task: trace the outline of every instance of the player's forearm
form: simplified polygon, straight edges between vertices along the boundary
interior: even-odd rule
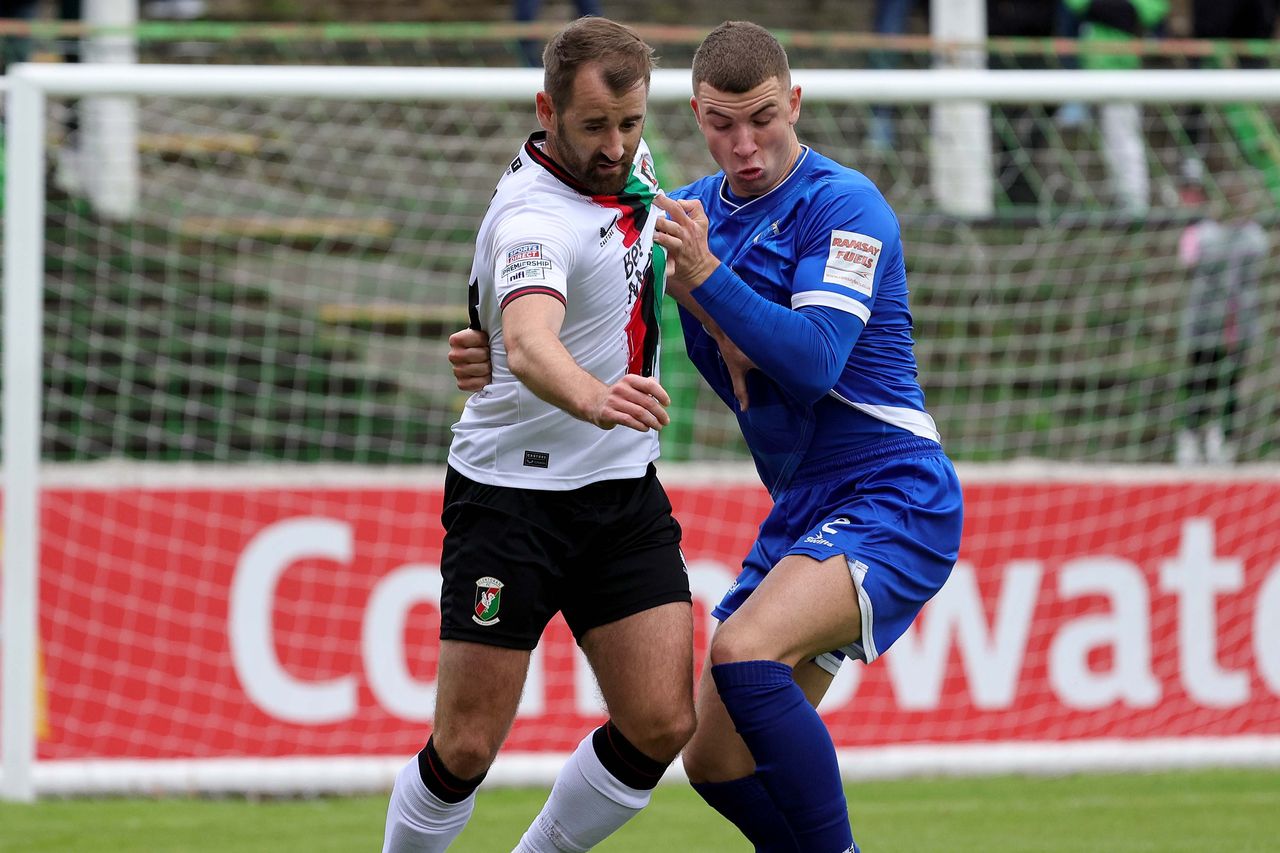
[[[720,355],[720,349],[716,341],[712,338],[702,320],[691,311],[681,306],[680,317],[685,343],[685,349],[687,357],[708,382],[713,391],[732,409],[734,402],[731,387],[731,380],[726,366]],[[702,317],[709,318],[699,306]]]
[[[727,267],[722,266],[692,293],[701,308],[756,366],[803,402],[815,402],[832,389],[844,368],[861,324],[853,319],[837,318],[835,322],[825,314],[816,312],[812,315],[773,303],[756,293]]]
[[[717,323],[697,301],[691,293],[687,292],[682,296],[677,298],[678,304],[695,318],[708,335],[718,342],[727,337]]]
[[[600,399],[608,393],[607,386],[576,363],[557,336],[548,330],[536,329],[523,332],[516,342],[508,341],[508,365],[514,375],[541,399],[579,419],[592,422]]]

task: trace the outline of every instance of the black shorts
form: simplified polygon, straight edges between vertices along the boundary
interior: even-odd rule
[[[603,481],[570,491],[529,490],[480,484],[449,468],[446,478],[442,519],[446,531],[442,556],[441,637],[532,651],[551,618],[560,610],[578,642],[588,630],[666,603],[691,601],[687,571],[679,547],[682,532],[671,512],[670,503],[651,464],[645,476],[635,479]]]

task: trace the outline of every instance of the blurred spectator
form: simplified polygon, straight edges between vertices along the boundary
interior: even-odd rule
[[[203,0],[148,0],[140,5],[141,18],[155,20],[165,20],[183,23],[196,21],[206,16],[208,4]],[[180,39],[165,43],[161,49],[167,60],[190,62],[210,59],[215,50],[214,43],[206,40],[192,39]]]
[[[206,11],[206,5],[205,0],[150,0],[142,5],[142,13],[146,18],[155,19],[192,20],[203,17]]]
[[[529,23],[537,20],[542,0],[514,0],[514,14],[516,22]],[[542,45],[538,42],[531,40],[521,40],[520,47],[525,64],[529,67],[542,67]],[[578,17],[593,16],[601,15],[600,6],[598,0],[575,0]]]
[[[997,142],[996,163],[996,178],[1007,199],[1013,204],[1034,204],[1038,201],[1042,178],[1035,169],[1034,154],[1046,146],[1046,137],[1042,123],[1045,107],[997,106],[995,132]],[[1045,38],[1053,35],[1061,0],[987,0],[987,30],[990,37]],[[1045,70],[1048,64],[1043,49],[1032,53],[991,51],[989,66],[998,70]]]
[[[873,30],[877,35],[900,36],[908,33],[908,22],[918,0],[876,0],[873,24]],[[893,107],[881,104],[872,106],[872,115],[866,144],[874,151],[886,152],[895,145],[895,111]],[[877,70],[890,70],[898,68],[902,59],[901,53],[894,50],[875,50],[870,55],[870,66]]]
[[[1080,35],[1082,46],[1081,66],[1087,69],[1123,70],[1141,68],[1142,57],[1134,53],[1089,50],[1093,46],[1115,45],[1156,34],[1163,25],[1169,13],[1169,0],[1065,0],[1067,7],[1081,22]],[[1150,177],[1142,125],[1142,109],[1136,102],[1105,103],[1099,107],[1103,154],[1114,199],[1124,210],[1135,214],[1144,214],[1149,205]]]
[[[1278,0],[1191,0],[1192,37],[1199,39],[1272,39],[1276,33]],[[1187,115],[1187,132],[1197,152],[1193,156],[1204,163],[1207,143],[1203,109],[1194,106]],[[1238,58],[1238,68],[1266,68],[1269,63],[1266,57],[1244,55]],[[1218,65],[1218,59],[1197,61],[1199,67]],[[1249,133],[1247,120],[1243,125],[1245,133]],[[1240,110],[1227,108],[1229,115]],[[1232,122],[1233,126],[1242,123]]]
[[[24,36],[2,36],[0,40],[0,73],[4,72],[10,64],[25,61],[30,54],[30,39]],[[0,0],[0,19],[13,19],[30,21],[35,18],[38,4],[37,0]]]
[[[1186,418],[1176,440],[1175,459],[1180,466],[1199,463],[1224,464],[1234,461],[1233,418],[1238,406],[1238,387],[1250,344],[1259,339],[1262,264],[1270,246],[1268,236],[1256,219],[1258,188],[1254,179],[1233,173],[1219,180],[1220,198],[1204,218],[1187,227],[1180,239],[1178,253],[1181,264],[1191,272],[1181,328],[1181,341],[1187,362],[1185,386]],[[1207,200],[1198,174],[1187,174],[1182,192],[1183,203],[1204,210]]]
[[[1081,22],[1064,0],[1059,1],[1055,20],[1054,33],[1055,38],[1078,40],[1080,36]],[[1082,102],[1073,101],[1062,104],[1059,108],[1055,117],[1059,125],[1068,129],[1082,127],[1089,119],[1089,108]],[[1059,67],[1065,70],[1078,70],[1080,66],[1079,56],[1074,53],[1059,56]]]

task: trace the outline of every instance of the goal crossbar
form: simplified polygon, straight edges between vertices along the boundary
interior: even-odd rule
[[[377,101],[412,100],[464,100],[505,101],[532,96],[542,85],[542,72],[537,69],[368,67],[18,64],[9,70],[12,81],[52,96],[139,95],[264,98],[291,97]],[[792,78],[806,96],[833,103],[883,103],[917,104],[973,100],[991,103],[1020,104],[1078,101],[1095,103],[1139,100],[1150,103],[1226,103],[1240,101],[1280,101],[1280,70],[997,71],[972,69],[941,69],[900,71],[796,69]],[[678,69],[657,69],[652,74],[650,101],[682,101],[690,96],[690,71]],[[1081,87],[1081,73],[1088,74],[1088,86]]]

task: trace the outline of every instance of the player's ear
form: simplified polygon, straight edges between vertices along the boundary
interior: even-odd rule
[[[797,84],[791,87],[789,98],[789,123],[794,126],[799,119],[801,102],[801,89]]]
[[[547,131],[552,131],[555,127],[555,109],[549,95],[545,92],[538,92],[535,99],[536,113],[540,126]]]

